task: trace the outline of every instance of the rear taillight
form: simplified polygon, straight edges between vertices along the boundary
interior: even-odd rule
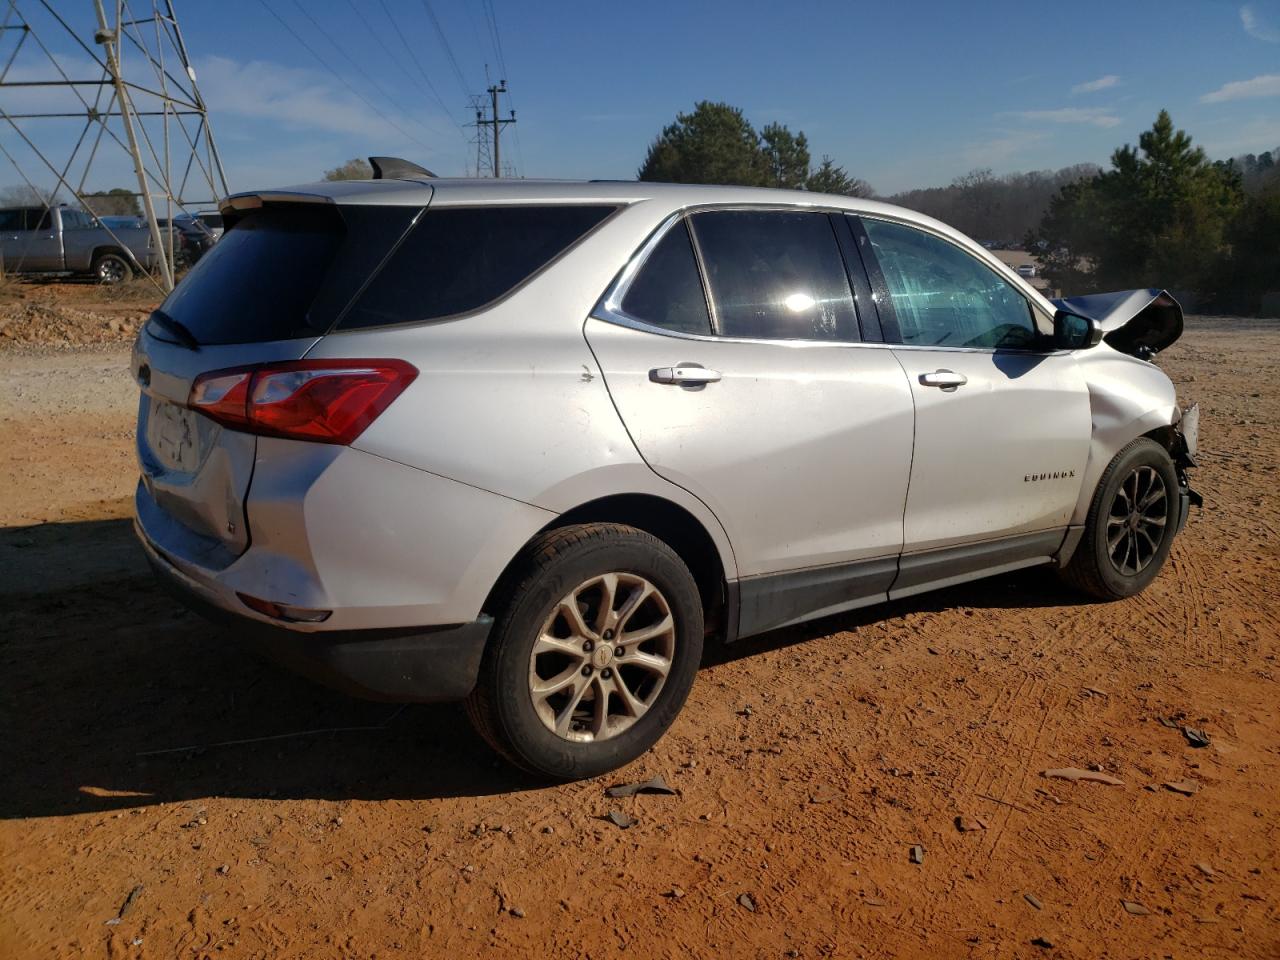
[[[231,428],[254,434],[348,445],[364,431],[417,376],[417,369],[401,360],[381,359],[377,360],[305,360],[261,366],[219,370],[200,375],[193,384],[187,406]]]

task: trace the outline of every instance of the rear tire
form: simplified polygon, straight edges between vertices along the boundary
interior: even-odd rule
[[[1087,516],[1083,538],[1061,576],[1066,582],[1096,598],[1109,601],[1133,596],[1145,589],[1159,573],[1171,549],[1180,510],[1180,487],[1177,474],[1167,450],[1149,438],[1138,438],[1123,448],[1108,466],[1100,480]]]
[[[118,253],[101,253],[94,258],[91,267],[91,271],[96,280],[100,283],[109,285],[124,282],[132,278],[133,274],[132,268],[126,259]]]
[[[649,749],[672,724],[686,700],[701,660],[704,626],[700,596],[690,570],[668,545],[641,530],[617,524],[594,523],[562,527],[538,537],[523,553],[498,589],[506,598],[490,636],[475,689],[466,702],[467,713],[479,733],[511,763],[538,776],[566,780],[592,777],[629,763]]]

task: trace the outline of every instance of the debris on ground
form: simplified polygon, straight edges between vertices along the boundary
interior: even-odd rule
[[[753,899],[749,894],[744,892],[738,897],[737,902],[746,909],[751,912],[755,912],[757,908]]]
[[[672,887],[664,896],[673,899],[679,899],[684,897],[685,893],[684,889],[677,885]]]
[[[1201,729],[1183,726],[1181,731],[1191,747],[1196,748],[1202,748],[1210,745],[1210,740],[1206,733]]]
[[[1030,893],[1024,893],[1024,898],[1028,904],[1037,910],[1041,910],[1043,908],[1040,900],[1034,895]]]
[[[830,802],[838,798],[841,794],[839,790],[830,784],[826,783],[819,783],[812,788],[809,794],[809,802],[813,804],[822,804]]]
[[[1122,900],[1121,902],[1123,907],[1129,914],[1137,916],[1144,916],[1150,914],[1150,910],[1140,903],[1134,901]]]
[[[958,831],[963,832],[970,832],[988,829],[985,821],[980,818],[969,818],[961,816],[956,816],[954,822]]]
[[[1198,862],[1194,864],[1195,868],[1205,876],[1212,879],[1216,874],[1216,871],[1208,864],[1204,862]]]
[[[909,857],[912,864],[922,864],[924,857],[924,850],[922,846],[918,845],[913,845],[910,849]]]
[[[863,901],[866,905],[876,907],[882,907],[886,905],[886,901],[876,897],[866,897]]]
[[[516,907],[511,907],[508,912],[513,917],[517,919],[523,919],[526,915],[522,908]]]
[[[1185,779],[1183,780],[1164,783],[1165,788],[1173,792],[1188,796],[1193,795],[1198,792],[1199,784],[1195,781]]]
[[[139,884],[133,887],[122,903],[115,917],[106,921],[106,925],[118,925],[131,908],[143,889],[143,885]]]
[[[1046,938],[1041,936],[1037,936],[1030,941],[1032,945],[1045,949],[1050,949],[1054,946],[1053,942]]]
[[[668,785],[662,776],[659,775],[645,781],[615,785],[605,789],[605,795],[610,798],[624,798],[643,793],[666,795],[676,795],[678,791]]]
[[[1123,781],[1100,771],[1078,769],[1080,768],[1060,768],[1042,771],[1042,776],[1049,778],[1055,778],[1073,781],[1084,781],[1101,783],[1106,785],[1123,786]]]
[[[603,819],[613,824],[621,829],[627,829],[634,825],[635,821],[625,813],[621,811],[613,810],[607,813]]]

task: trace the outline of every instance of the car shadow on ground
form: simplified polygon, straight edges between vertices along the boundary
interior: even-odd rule
[[[546,786],[497,760],[470,727],[459,705],[391,705],[359,701],[325,690],[241,649],[232,634],[186,611],[152,582],[126,519],[0,529],[0,719],[5,729],[0,754],[7,783],[0,795],[0,818],[55,816],[217,796],[328,799],[417,799],[506,793]],[[720,664],[883,620],[909,610],[939,610],[958,605],[993,608],[1047,606],[1073,602],[1043,571],[1030,571],[834,617],[729,644],[710,643],[703,665]]]

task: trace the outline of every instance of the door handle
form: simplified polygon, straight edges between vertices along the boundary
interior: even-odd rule
[[[953,390],[967,383],[967,376],[948,370],[943,369],[934,372],[921,374],[918,379],[921,385],[941,388],[945,390]]]
[[[682,364],[671,367],[654,368],[649,371],[649,380],[656,383],[692,386],[703,385],[720,381],[722,377],[720,372],[705,368],[699,365]]]

